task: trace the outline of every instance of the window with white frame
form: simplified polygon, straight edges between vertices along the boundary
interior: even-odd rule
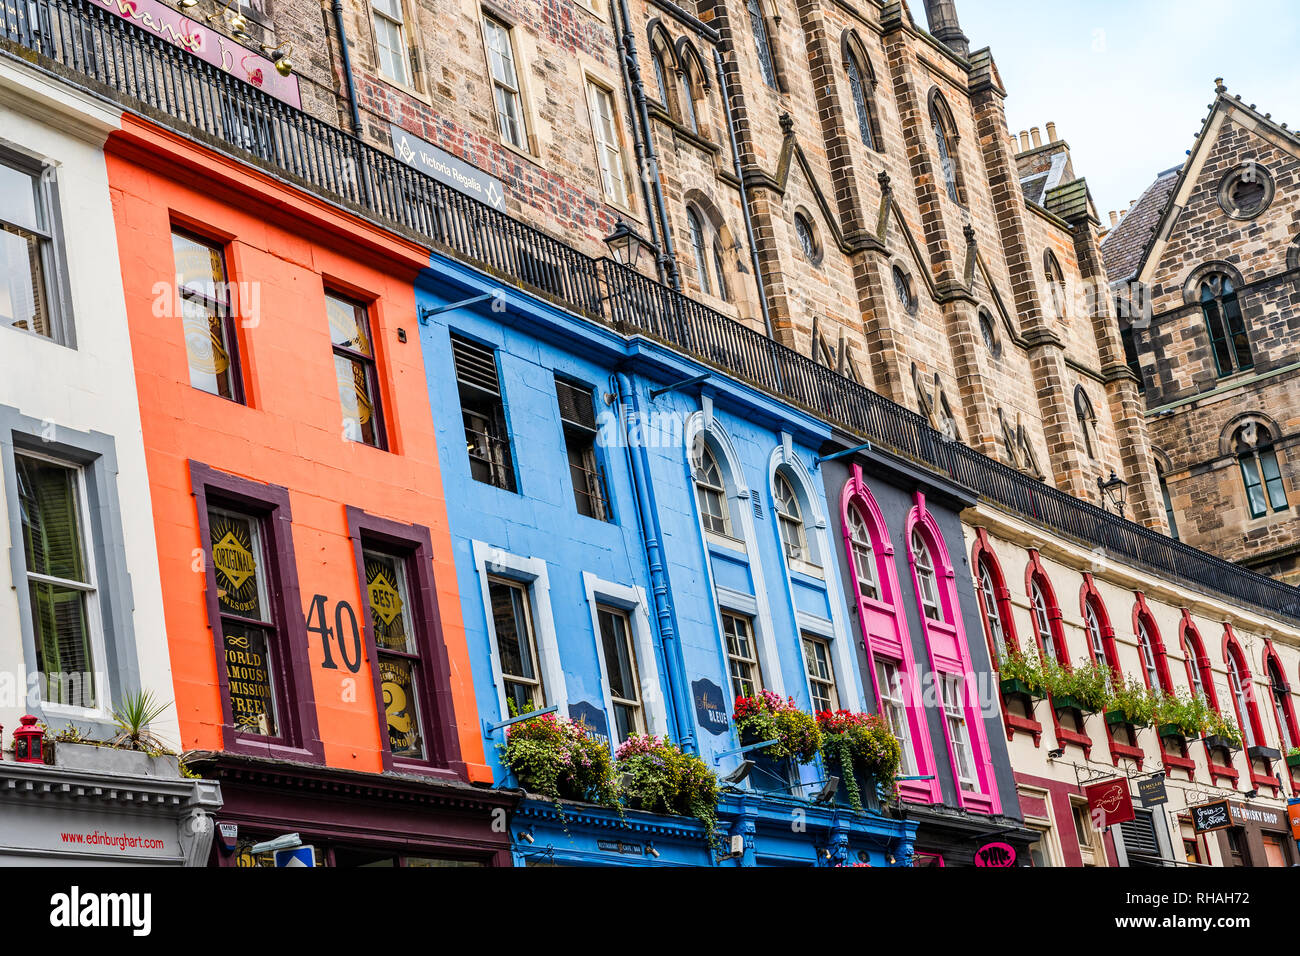
[[[510,27],[490,15],[484,14],[482,22],[488,57],[498,129],[501,138],[510,145],[521,150],[527,149],[528,137],[520,83],[517,70]]]
[[[752,618],[724,610],[721,614],[727,650],[729,673],[735,698],[752,697],[762,688],[761,668],[758,660]]]
[[[1092,601],[1087,600],[1084,609],[1085,624],[1091,648],[1096,662],[1104,666],[1108,664],[1099,617]],[[1112,681],[1110,668],[1106,666],[1106,673],[1107,685],[1111,687]]]
[[[956,773],[961,791],[976,792],[979,788],[975,773],[972,750],[970,745],[964,703],[962,698],[961,677],[955,674],[941,674],[940,682],[945,718]]]
[[[1270,658],[1267,661],[1267,672],[1269,680],[1271,701],[1279,728],[1283,754],[1287,753],[1298,744],[1292,734],[1292,706],[1290,700],[1290,691],[1274,659]]]
[[[545,707],[545,693],[539,668],[532,610],[527,587],[521,583],[501,578],[489,578],[488,587],[494,633],[507,704],[516,715]]]
[[[410,86],[411,76],[409,67],[407,37],[402,0],[371,0],[372,16],[374,27],[378,64],[381,75],[387,79],[405,86]]]
[[[866,520],[856,506],[851,505],[848,510],[848,518],[854,573],[861,596],[875,600],[879,599],[879,591],[876,578],[875,557],[871,535]]]
[[[925,616],[930,620],[943,621],[943,615],[940,603],[937,580],[933,560],[928,546],[918,526],[912,530],[911,538],[912,552],[918,585],[918,589]]]
[[[1035,626],[1046,656],[1052,660],[1059,660],[1058,656],[1054,634],[1052,629],[1046,600],[1042,590],[1036,580],[1031,587],[1031,600],[1033,609]]]
[[[789,481],[779,471],[774,478],[774,495],[781,540],[786,555],[791,561],[809,561],[803,518],[797,498]]]
[[[981,594],[983,598],[986,622],[993,644],[995,652],[1000,660],[1006,653],[1006,632],[1002,618],[1002,611],[998,599],[992,574],[985,560],[981,559],[978,564],[978,577]]]
[[[1161,684],[1152,639],[1145,620],[1139,616],[1137,628],[1137,638],[1144,668],[1148,681],[1149,686],[1153,689],[1161,689]]]
[[[711,450],[703,440],[697,440],[694,477],[697,499],[702,522],[706,531],[725,536],[730,536],[730,520],[726,489],[718,464]]]
[[[825,638],[805,632],[802,636],[802,642],[812,704],[814,713],[825,711],[833,712],[839,709],[839,699],[831,657],[830,642]]]
[[[53,213],[53,179],[42,175],[39,167],[18,161],[11,163],[0,152],[0,324],[27,331],[67,343],[59,322],[55,227]]]
[[[1227,656],[1227,666],[1230,690],[1233,696],[1240,719],[1243,736],[1247,747],[1255,747],[1257,743],[1248,694],[1248,681],[1244,678],[1238,658],[1230,650]]]
[[[606,201],[625,207],[628,203],[626,177],[616,110],[612,93],[607,89],[590,81],[588,85],[589,101],[599,168],[601,176],[603,193]]]
[[[876,667],[881,716],[885,719],[894,735],[899,740],[902,754],[901,767],[902,775],[914,775],[916,766],[908,733],[908,723],[905,700],[903,692],[901,668],[897,662],[891,659],[876,657]]]
[[[612,706],[617,743],[621,743],[633,734],[645,734],[646,728],[631,622],[626,611],[598,605],[597,616],[604,662]]]
[[[52,703],[91,709],[97,708],[103,689],[96,686],[96,674],[103,665],[103,650],[98,627],[94,622],[97,593],[91,546],[86,539],[85,491],[82,471],[46,457],[23,452],[15,455],[26,572],[42,697]]]

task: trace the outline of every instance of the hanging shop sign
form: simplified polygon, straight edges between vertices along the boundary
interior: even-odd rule
[[[1227,799],[1189,807],[1191,813],[1194,830],[1197,834],[1206,833],[1229,828],[1233,826],[1232,816]]]
[[[975,852],[974,865],[978,867],[1015,867],[1016,855],[1014,848],[1008,844],[999,842],[985,845]]]
[[[497,210],[505,209],[505,190],[502,181],[469,164],[455,156],[393,124],[389,124],[394,154],[401,162],[426,174],[452,188],[480,201]]]
[[[1144,808],[1150,808],[1167,803],[1168,799],[1165,783],[1165,778],[1163,772],[1137,780],[1137,789],[1139,798]]]
[[[281,76],[271,60],[240,45],[228,38],[195,22],[183,14],[156,0],[91,0],[95,5],[131,22],[152,35],[181,48],[296,108],[302,107],[298,81],[295,75]]]
[[[718,736],[726,734],[729,730],[729,719],[724,701],[722,690],[716,683],[704,678],[692,682],[691,688],[698,722],[701,728],[713,735]]]
[[[1127,778],[1117,778],[1083,787],[1087,799],[1090,816],[1097,829],[1103,830],[1111,826],[1134,820],[1135,814]]]
[[[1288,815],[1291,829],[1292,837],[1300,842],[1300,799],[1295,799],[1290,802],[1288,806]]]

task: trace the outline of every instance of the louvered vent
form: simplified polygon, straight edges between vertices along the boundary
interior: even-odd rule
[[[575,426],[590,432],[596,432],[596,426],[593,395],[590,390],[557,379],[555,383],[558,403],[562,421],[567,425]]]
[[[764,516],[763,506],[757,495],[751,494],[751,502],[755,518],[762,520]]]
[[[494,351],[488,347],[453,335],[451,339],[458,383],[500,396],[499,380]]]

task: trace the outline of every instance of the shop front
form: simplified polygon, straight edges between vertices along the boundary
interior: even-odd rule
[[[1296,841],[1292,836],[1286,808],[1277,806],[1229,800],[1228,807],[1233,826],[1218,831],[1223,860],[1226,866],[1249,867],[1286,867],[1299,864]]]

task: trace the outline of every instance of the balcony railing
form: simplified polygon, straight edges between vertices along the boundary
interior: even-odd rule
[[[404,229],[511,282],[530,286],[578,313],[626,332],[652,336],[961,484],[987,500],[1113,556],[1300,622],[1300,591],[1125,520],[1027,476],[940,434],[922,417],[753,330],[608,259],[597,259],[448,187],[360,140],[279,100],[85,0],[10,0],[1,7],[0,38],[39,54],[35,62],[57,74],[70,70],[109,89],[123,105],[191,134],[197,130],[239,155],[251,156],[325,198],[362,209],[378,222]]]

